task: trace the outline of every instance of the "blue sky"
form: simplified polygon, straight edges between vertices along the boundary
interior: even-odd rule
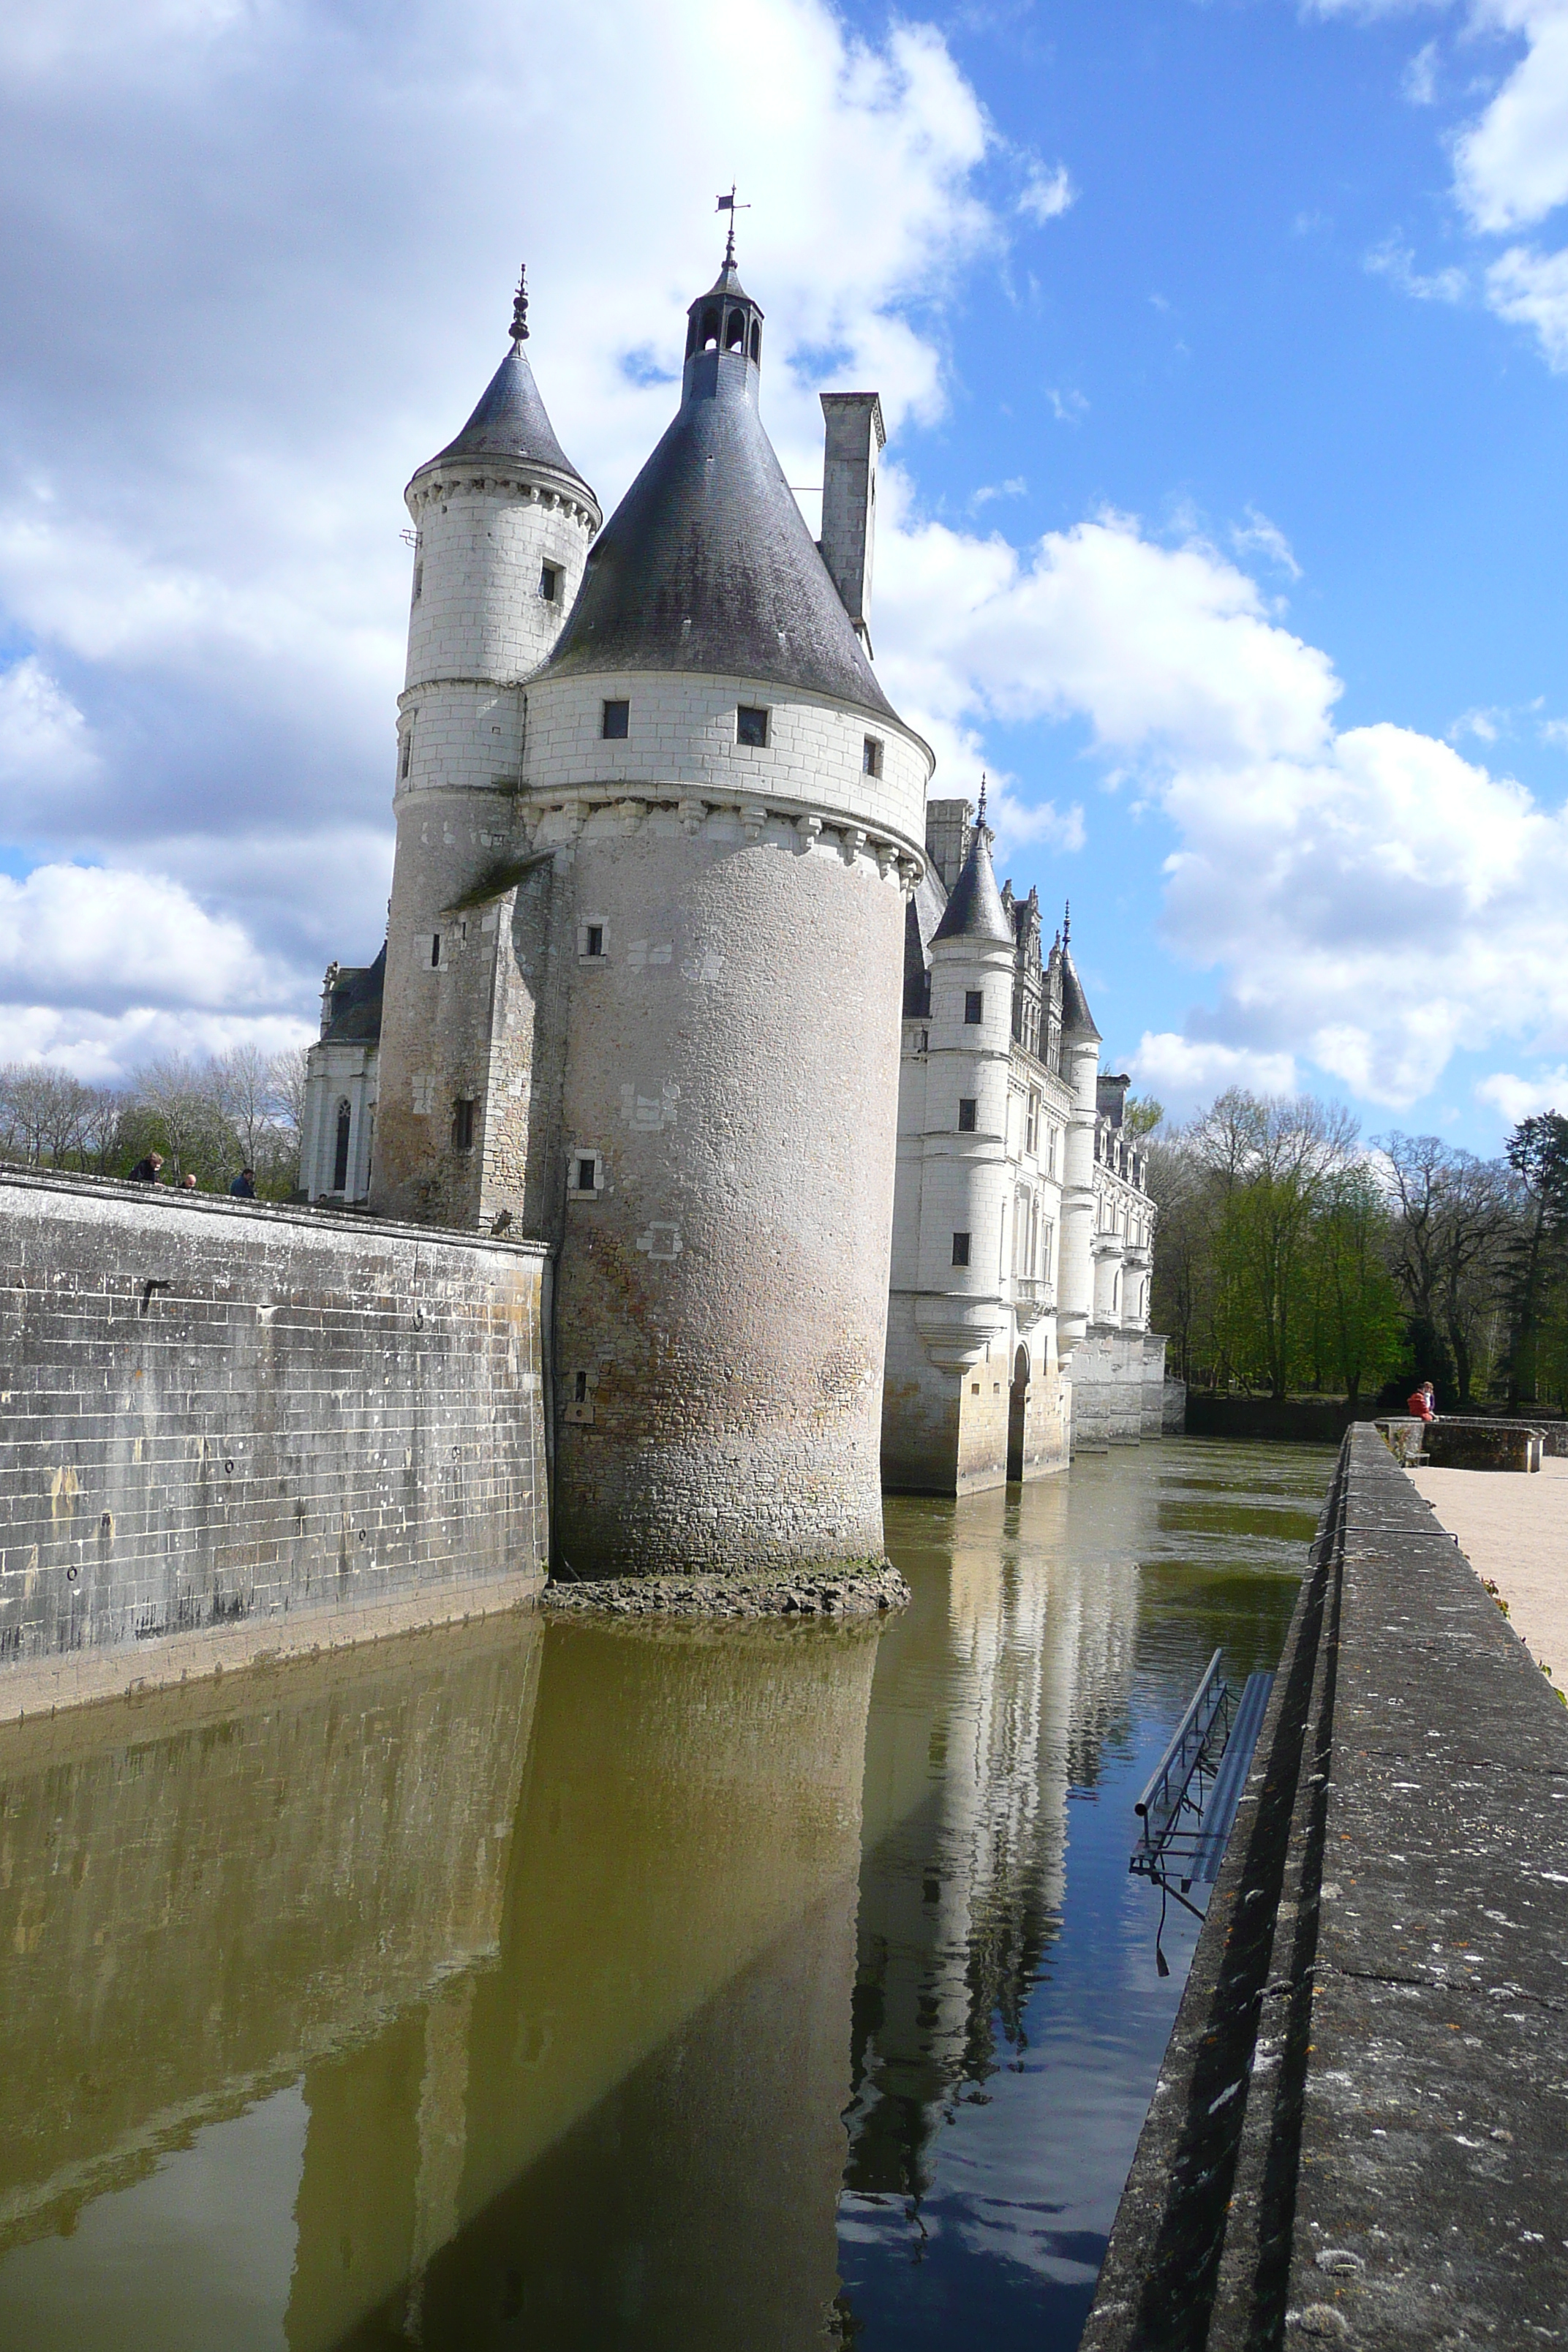
[[[939,793],[994,778],[1002,862],[1052,908],[1071,894],[1076,942],[1108,1048],[1179,1110],[1230,1081],[1342,1096],[1369,1129],[1427,1128],[1490,1151],[1522,1109],[1568,1096],[1568,981],[1562,952],[1568,856],[1568,686],[1561,661],[1563,403],[1568,399],[1568,0],[1416,0],[1405,6],[1126,0],[834,14],[816,0],[620,0],[588,13],[525,1],[346,0],[61,0],[0,26],[0,286],[13,331],[0,362],[0,1055],[45,1054],[107,1076],[157,1051],[303,1038],[325,960],[374,952],[388,887],[393,713],[407,600],[402,484],[462,418],[500,354],[518,255],[530,258],[536,369],[564,446],[611,502],[668,417],[683,307],[718,258],[712,192],[742,178],[742,261],[771,321],[763,411],[793,481],[818,479],[818,388],[877,383],[891,425],[873,630],[884,683],[940,752]]]

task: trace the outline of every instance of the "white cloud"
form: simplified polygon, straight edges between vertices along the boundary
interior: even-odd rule
[[[1042,226],[1065,213],[1077,199],[1078,192],[1064,163],[1049,168],[1037,161],[1031,165],[1026,182],[1017,199],[1017,211]]]
[[[1055,417],[1058,422],[1074,425],[1080,424],[1089,409],[1089,404],[1085,396],[1075,389],[1059,390],[1054,387],[1047,387],[1047,396]]]
[[[1384,277],[1401,291],[1417,299],[1456,303],[1463,299],[1470,283],[1466,270],[1454,265],[1424,275],[1415,268],[1413,250],[1398,235],[1392,235],[1366,254],[1363,265],[1370,274]]]
[[[0,1001],[36,1000],[117,1010],[129,1005],[196,1005],[214,1010],[266,1005],[286,979],[256,949],[237,921],[208,915],[183,887],[162,876],[72,864],[47,864],[20,880],[0,874]]]
[[[1456,145],[1456,192],[1474,227],[1489,233],[1506,233],[1537,223],[1568,199],[1568,6],[1563,0],[1477,0],[1476,21],[1495,30],[1526,37],[1527,51],[1477,121],[1460,137]]]
[[[0,1002],[0,1061],[46,1061],[63,1067],[86,1084],[121,1085],[149,1062],[177,1055],[199,1061],[249,1044],[267,1055],[310,1043],[318,1031],[294,1015],[248,1015],[139,1007],[113,1016],[79,1009],[12,1005]]]
[[[1556,748],[1568,750],[1568,719],[1552,719],[1541,721],[1538,728],[1538,733],[1541,740]]]
[[[1500,1071],[1478,1083],[1475,1090],[1479,1098],[1491,1104],[1511,1126],[1529,1116],[1548,1109],[1568,1109],[1568,1064],[1527,1077]]]
[[[0,675],[0,787],[8,794],[38,791],[58,793],[97,773],[100,762],[84,718],[36,656],[26,656]]]
[[[1247,506],[1246,526],[1233,526],[1229,534],[1232,546],[1240,556],[1260,555],[1296,581],[1302,577],[1301,569],[1285,535],[1275,523],[1255,508]]]
[[[1408,61],[1401,83],[1402,93],[1409,104],[1428,107],[1436,102],[1437,48],[1436,41],[1427,41]]]
[[[997,484],[983,485],[972,494],[968,504],[973,511],[1000,499],[1011,499],[1026,496],[1028,488],[1027,478],[1019,475]]]
[[[1525,247],[1510,247],[1487,269],[1486,282],[1489,305],[1499,316],[1534,330],[1549,364],[1556,372],[1568,371],[1568,249],[1544,255]]]
[[[1451,722],[1447,730],[1448,740],[1455,741],[1469,737],[1489,745],[1495,743],[1507,723],[1508,714],[1500,709],[1494,708],[1474,708],[1461,714]]]
[[[1295,1059],[1288,1053],[1262,1053],[1186,1037],[1173,1032],[1144,1033],[1128,1066],[1140,1091],[1155,1095],[1178,1115],[1233,1086],[1265,1094],[1289,1095],[1299,1090]]]

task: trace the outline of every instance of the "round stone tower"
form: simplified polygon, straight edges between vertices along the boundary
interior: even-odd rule
[[[414,475],[405,497],[416,530],[405,687],[399,702],[395,878],[389,924],[372,1205],[387,1213],[460,1224],[476,1222],[478,1160],[464,1133],[462,1107],[482,1097],[488,1036],[454,983],[453,907],[509,852],[521,780],[527,701],[521,683],[552,651],[581,581],[600,508],[557,441],[523,349],[528,335],[526,291],[520,282],[508,353],[458,436]]]
[[[867,624],[864,551],[816,548],[789,489],[758,414],[763,315],[741,285],[731,253],[716,284],[691,306],[680,408],[591,553],[582,590],[551,660],[530,682],[524,803],[530,854],[552,858],[556,929],[573,962],[562,1066],[562,1218],[555,1310],[557,1564],[563,1574],[731,1569],[880,1555],[879,1440],[895,1152],[904,897],[923,870],[923,803],[931,755],[887,703],[854,623]],[[870,513],[870,482],[841,503],[851,518]],[[856,444],[868,467],[880,436],[868,430]],[[854,621],[834,578],[856,579]]]

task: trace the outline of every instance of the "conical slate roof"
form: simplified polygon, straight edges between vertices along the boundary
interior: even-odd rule
[[[561,448],[520,341],[514,341],[460,433],[429,464],[471,457],[502,457],[525,460],[575,485],[592,500],[592,492]]]
[[[989,852],[989,836],[983,819],[973,825],[966,858],[932,939],[932,944],[952,940],[995,942],[1016,948],[1015,930],[1001,900]]]
[[[682,405],[590,552],[583,584],[544,677],[644,669],[738,676],[830,696],[890,719],[893,714],[787,483],[757,411],[758,365],[742,349],[698,349],[686,362]],[[713,293],[741,299],[739,281],[727,270]]]
[[[1100,1042],[1100,1036],[1090,1012],[1068,942],[1064,940],[1060,952],[1062,982],[1062,1031],[1065,1035],[1075,1035]]]

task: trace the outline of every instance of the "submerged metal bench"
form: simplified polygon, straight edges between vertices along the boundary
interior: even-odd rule
[[[1250,1675],[1239,1694],[1220,1674],[1221,1651],[1216,1648],[1194,1696],[1134,1810],[1143,1827],[1130,1860],[1130,1870],[1184,1897],[1194,1884],[1212,1884],[1218,1873],[1273,1685],[1273,1675],[1260,1670]]]

